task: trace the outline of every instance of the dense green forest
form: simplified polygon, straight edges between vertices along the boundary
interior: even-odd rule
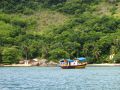
[[[86,57],[89,63],[120,63],[120,0],[1,0],[0,3],[0,63],[7,64],[18,63],[19,60],[28,59],[39,58],[43,58],[54,61],[57,61],[64,58],[69,58],[82,57],[80,56]]]

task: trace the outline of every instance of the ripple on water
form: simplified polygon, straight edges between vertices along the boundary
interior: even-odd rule
[[[44,67],[6,67],[0,67],[0,90],[120,90],[120,67],[88,67],[85,69],[62,69],[58,67],[48,67],[50,68]]]

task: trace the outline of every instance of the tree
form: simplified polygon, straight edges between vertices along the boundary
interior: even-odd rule
[[[69,56],[68,52],[67,52],[64,50],[60,48],[57,48],[49,52],[51,61],[52,59],[56,59],[59,60],[57,59],[69,58]]]
[[[2,47],[0,47],[0,65],[2,62]]]
[[[115,55],[118,51],[119,50],[115,47],[117,46],[111,46],[110,50],[110,54],[113,55]]]
[[[4,48],[2,54],[2,63],[7,64],[18,63],[20,58],[19,59],[20,55],[19,50],[14,47],[10,47],[12,48]]]
[[[114,56],[113,60],[116,62],[114,63],[120,63],[120,53],[118,53]]]
[[[95,59],[96,60],[98,61],[94,61],[100,63],[99,61],[101,61],[99,59],[101,51],[98,47],[94,47],[93,51],[93,55]]]
[[[88,51],[89,46],[86,44],[84,44],[83,48],[83,52],[84,56],[88,56],[88,55],[89,49]]]

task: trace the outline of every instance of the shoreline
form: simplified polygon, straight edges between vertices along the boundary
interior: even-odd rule
[[[88,64],[87,67],[120,67],[120,64]]]
[[[45,65],[40,66],[29,64],[14,64],[8,65],[0,64],[0,67],[57,67],[57,65],[52,65],[54,64],[48,65],[47,66]]]
[[[33,65],[29,64],[17,64],[5,65],[1,64],[3,65],[0,65],[0,67],[31,67]]]
[[[120,67],[120,64],[87,64],[86,67]],[[35,67],[33,65],[29,64],[17,64],[5,65],[1,64],[0,67]],[[58,65],[54,66],[55,65],[51,66],[36,66],[39,67],[58,67]]]

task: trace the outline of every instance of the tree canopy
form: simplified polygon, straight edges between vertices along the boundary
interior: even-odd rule
[[[59,59],[66,58],[71,58],[80,57],[82,56],[86,57],[89,63],[115,63],[113,62],[119,63],[120,61],[119,52],[120,54],[120,17],[119,8],[120,4],[119,0],[2,0],[0,4],[0,63],[9,64],[13,63],[17,63],[21,59],[25,59],[27,53],[27,59],[32,59],[37,57],[42,58],[46,58],[46,59],[58,61]],[[41,27],[45,27],[44,29]],[[113,56],[113,58],[109,57]],[[42,14],[42,19],[41,17]]]

